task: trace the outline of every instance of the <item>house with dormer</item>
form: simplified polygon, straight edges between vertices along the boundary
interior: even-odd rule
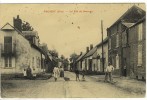
[[[43,70],[42,63],[42,59],[46,57],[45,56],[41,49],[37,46],[36,42],[30,42],[26,37],[25,39],[25,35],[10,24],[8,23],[7,22],[0,30],[0,62],[0,66],[1,74],[4,75],[8,74],[12,76],[15,75],[20,75],[22,74],[24,69],[25,69],[29,66],[31,67],[32,71],[33,71],[37,74],[41,73]]]

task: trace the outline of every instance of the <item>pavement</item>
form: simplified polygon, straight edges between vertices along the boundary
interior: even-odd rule
[[[80,74],[80,81],[76,81],[74,73],[66,71],[64,74],[65,76],[65,78],[58,78],[56,82],[55,83],[54,77],[47,78],[45,79],[27,80],[21,79],[5,80],[1,80],[2,84],[2,88],[1,86],[2,92],[1,93],[2,98],[144,98],[145,96],[145,94],[139,94],[127,91],[117,87],[109,83],[105,83],[94,78],[94,76],[85,76],[85,81],[83,81],[81,80],[82,76]],[[102,79],[102,76],[101,77]]]
[[[121,77],[113,75],[113,82],[104,82],[105,76],[106,75],[87,75],[87,77],[90,77],[95,79],[99,82],[106,83],[106,84],[110,84],[116,87],[124,90],[130,92],[139,94],[143,94],[146,93],[146,82],[145,81],[141,81],[134,79],[132,79],[128,77]]]

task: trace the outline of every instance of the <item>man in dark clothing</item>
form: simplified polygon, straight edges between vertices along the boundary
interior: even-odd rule
[[[85,69],[83,69],[82,72],[82,78],[83,82],[85,79],[84,75],[85,77]]]
[[[76,78],[76,82],[77,80],[77,78],[80,82],[79,77],[79,70],[77,69],[75,70]]]
[[[30,67],[30,65],[27,69],[27,77],[28,79],[32,79],[32,71]]]

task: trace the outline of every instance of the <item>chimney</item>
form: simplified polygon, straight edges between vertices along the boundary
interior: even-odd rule
[[[17,15],[17,18],[13,18],[13,26],[18,30],[21,32],[22,32],[22,21],[19,17],[19,15]]]
[[[82,52],[80,52],[80,55],[82,55]]]
[[[90,50],[93,49],[93,44],[90,45]]]
[[[89,47],[86,47],[86,52],[89,52]]]

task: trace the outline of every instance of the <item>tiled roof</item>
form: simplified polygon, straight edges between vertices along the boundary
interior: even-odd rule
[[[84,53],[80,56],[79,56],[77,60],[76,59],[77,62],[81,60],[86,53]]]
[[[108,37],[107,37],[103,40],[103,44],[107,43],[108,41]],[[102,45],[102,42],[101,42],[96,46],[98,47]]]
[[[135,5],[133,6],[129,9],[118,19],[108,28],[110,28],[118,22],[120,21],[127,22],[135,22],[139,19],[143,16],[144,16],[146,12],[142,9],[138,7]],[[137,17],[138,19],[136,19]],[[134,18],[133,19],[133,17],[134,17]]]
[[[22,31],[22,32],[26,37],[26,35],[35,36],[38,34],[37,31]]]
[[[91,56],[97,51],[97,47],[95,47],[89,51],[83,58],[86,58]]]

